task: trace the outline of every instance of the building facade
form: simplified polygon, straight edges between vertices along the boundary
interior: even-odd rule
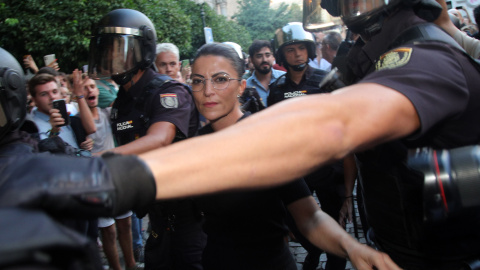
[[[229,19],[236,13],[238,9],[238,5],[237,0],[195,0],[193,1],[199,4],[205,3],[207,4],[219,14],[224,16],[228,18]]]

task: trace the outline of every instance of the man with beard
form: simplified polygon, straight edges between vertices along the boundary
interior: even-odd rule
[[[270,42],[266,40],[255,40],[249,48],[249,58],[254,67],[254,71],[252,75],[247,80],[247,87],[254,87],[257,91],[261,98],[264,105],[266,106],[267,98],[269,94],[269,85],[286,72],[271,68],[275,60],[272,48]]]

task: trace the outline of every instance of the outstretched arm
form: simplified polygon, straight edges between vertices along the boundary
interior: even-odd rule
[[[346,225],[346,221],[352,222],[353,216],[353,191],[357,174],[357,169],[354,156],[355,155],[351,154],[344,158],[343,162],[344,172],[344,182],[345,188],[344,201],[341,209],[340,210],[339,218],[338,222],[344,229]]]
[[[85,83],[88,81],[89,77],[82,78],[82,71],[75,69],[73,72],[73,94],[77,97],[77,101],[79,109],[79,113],[82,125],[87,135],[91,134],[96,132],[96,126],[91,112],[85,99],[84,95]]]
[[[320,165],[343,158],[349,153],[411,134],[420,127],[416,111],[412,103],[402,94],[394,90],[377,84],[370,83],[351,86],[330,94],[311,95],[306,98],[301,97],[284,101],[251,116],[233,126],[218,132],[180,142],[167,147],[139,155],[151,169],[156,180],[158,199],[209,193],[228,189],[269,186],[280,184],[300,177],[312,171]]]
[[[116,147],[104,152],[112,152],[120,154],[129,155],[145,153],[145,152],[153,150],[170,145],[173,141],[175,137],[176,133],[176,126],[170,122],[160,121],[162,122],[157,122],[151,125],[147,131],[146,135],[127,144]],[[104,153],[102,152],[94,154],[98,156]]]
[[[356,269],[375,269],[390,269],[400,269],[390,258],[387,254],[382,253],[360,243],[352,237],[333,219],[319,208],[312,196],[307,196],[288,205],[288,210],[292,215],[299,229],[306,238],[314,245],[332,254],[345,258],[349,258]]]

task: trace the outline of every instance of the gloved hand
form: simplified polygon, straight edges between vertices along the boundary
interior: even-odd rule
[[[93,158],[89,159],[42,154],[36,155],[32,154],[26,156],[0,159],[0,207],[13,207],[20,206],[30,208],[43,209],[54,216],[69,217],[84,217],[115,216],[132,209],[142,209],[154,201],[156,191],[155,183],[150,171],[141,160],[134,156],[108,155],[103,158]]]

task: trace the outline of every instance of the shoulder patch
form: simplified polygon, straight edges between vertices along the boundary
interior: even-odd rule
[[[397,48],[386,53],[381,56],[375,66],[376,70],[391,69],[397,68],[406,65],[410,60],[411,54],[413,50],[412,48],[404,47],[400,48]]]
[[[160,94],[160,101],[163,107],[164,106],[166,108],[178,108],[178,101],[177,94],[173,93],[169,93],[165,94]]]

